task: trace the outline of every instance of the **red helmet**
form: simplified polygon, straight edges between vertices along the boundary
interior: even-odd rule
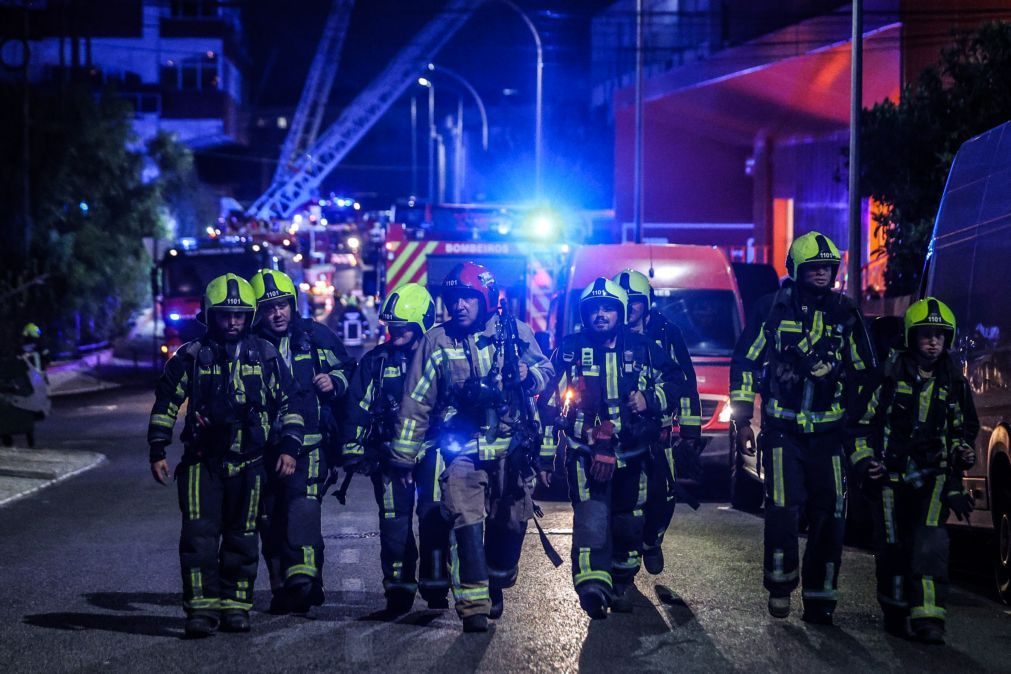
[[[484,301],[484,307],[488,314],[497,310],[498,290],[493,276],[487,268],[481,265],[468,261],[455,266],[443,281],[443,294],[444,298],[460,292],[468,292],[479,295]]]

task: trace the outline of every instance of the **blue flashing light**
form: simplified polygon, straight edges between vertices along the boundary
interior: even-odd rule
[[[531,214],[526,223],[526,230],[528,236],[535,239],[546,240],[555,238],[558,234],[558,222],[556,217],[551,212],[539,211]]]
[[[179,240],[180,247],[186,250],[192,250],[197,248],[197,242],[196,238],[190,237],[184,237]]]
[[[170,313],[168,317],[170,321],[174,322],[179,321],[181,317],[180,314],[173,312],[174,313]]]
[[[498,223],[497,227],[497,231],[500,235],[504,236],[508,235],[511,230],[511,225],[507,222],[503,221]]]
[[[90,209],[89,204],[85,201],[82,200],[78,205],[81,212],[86,214],[88,213]]]

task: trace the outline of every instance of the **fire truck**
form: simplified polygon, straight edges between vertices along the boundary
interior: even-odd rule
[[[260,268],[282,269],[283,257],[267,243],[258,243],[244,237],[219,237],[210,239],[182,239],[165,253],[155,270],[156,282],[156,310],[164,326],[164,338],[159,350],[166,358],[173,353],[184,343],[197,338],[203,333],[204,327],[197,319],[203,293],[208,281],[229,271],[249,280]]]
[[[455,265],[467,260],[483,265],[492,272],[516,316],[549,339],[551,308],[559,288],[556,272],[566,267],[571,248],[583,238],[578,218],[543,209],[502,205],[454,205],[426,206],[409,201],[395,206],[386,234],[384,269],[384,295],[404,284],[413,282],[428,286],[436,301],[438,317],[444,316],[439,292],[441,281]]]

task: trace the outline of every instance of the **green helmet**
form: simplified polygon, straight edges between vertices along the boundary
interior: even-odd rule
[[[610,300],[619,305],[619,322],[624,325],[627,315],[628,294],[618,283],[600,276],[586,287],[580,297],[580,314],[584,324],[588,324],[585,308],[588,303],[599,300]]]
[[[435,324],[435,307],[433,299],[428,290],[422,285],[415,283],[409,283],[399,287],[388,296],[383,305],[379,319],[389,325],[416,325],[422,336]]]
[[[904,329],[905,343],[907,348],[911,346],[912,342],[911,334],[914,328],[925,326],[941,328],[947,332],[946,346],[950,348],[954,340],[956,329],[956,320],[954,314],[948,306],[934,297],[927,297],[912,304],[906,311],[904,315]]]
[[[212,311],[243,312],[253,313],[255,309],[255,294],[248,281],[233,273],[229,273],[213,279],[207,286],[202,301],[202,310],[197,319],[206,323],[208,319],[207,314]]]
[[[280,271],[271,269],[261,269],[249,280],[256,299],[256,306],[281,298],[288,298],[294,308],[296,304],[297,290],[291,278],[286,274]]]
[[[40,339],[42,335],[41,328],[35,323],[29,322],[24,327],[22,331],[22,337],[32,339]]]
[[[803,265],[809,263],[827,264],[834,265],[836,273],[841,262],[841,256],[838,248],[828,237],[816,232],[810,232],[794,239],[790,247],[786,263],[788,275],[794,282],[798,282],[799,268]]]

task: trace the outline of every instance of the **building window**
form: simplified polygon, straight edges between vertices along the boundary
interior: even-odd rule
[[[219,14],[218,0],[171,0],[170,5],[170,16],[174,18],[195,19],[216,18]]]
[[[162,86],[169,89],[190,90],[211,90],[220,88],[220,78],[218,66],[219,60],[213,51],[202,55],[186,58],[179,61],[170,60],[161,66],[161,74],[160,79]]]

